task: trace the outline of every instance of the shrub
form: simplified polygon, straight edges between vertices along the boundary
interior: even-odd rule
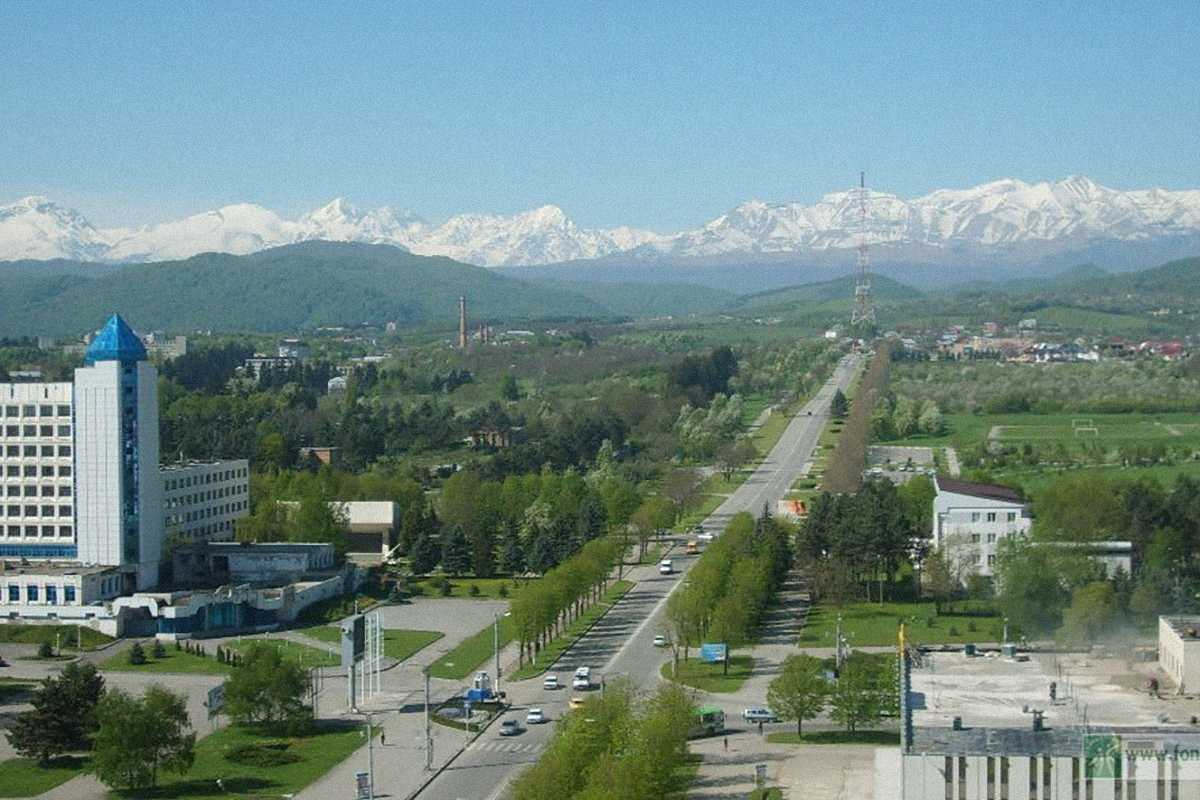
[[[948,632],[950,637],[956,637],[960,635],[958,630],[955,626],[951,626]]]
[[[182,651],[183,647],[181,642],[177,639],[174,643],[174,648],[176,652]]]
[[[241,765],[257,767],[272,767],[295,763],[304,760],[301,756],[289,750],[290,745],[286,742],[274,742],[272,743],[253,743],[241,745],[233,748],[224,754],[225,760]]]
[[[129,663],[132,665],[142,665],[146,663],[146,658],[145,653],[140,643],[135,642],[129,652]]]
[[[153,657],[156,659],[161,659],[166,657],[166,651],[162,642],[155,640],[152,650]]]
[[[480,590],[477,584],[473,583],[469,585],[468,591],[468,595],[472,597],[478,597],[480,593]]]
[[[972,632],[973,633],[977,631],[977,626],[974,620],[968,620],[967,624],[967,628],[968,632]]]
[[[449,597],[452,593],[452,584],[446,577],[442,577],[438,585],[440,593],[443,597]]]
[[[38,645],[37,656],[40,658],[51,658],[54,654],[52,645],[48,641],[44,641]]]
[[[507,598],[509,594],[508,589],[506,584],[500,584],[498,591],[498,596],[501,598]]]

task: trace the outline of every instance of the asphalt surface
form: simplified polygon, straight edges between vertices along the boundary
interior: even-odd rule
[[[566,712],[571,696],[583,694],[569,688],[573,672],[579,665],[592,668],[593,691],[599,691],[601,682],[624,675],[643,688],[652,688],[660,679],[660,666],[670,657],[667,649],[653,647],[653,636],[665,632],[663,615],[667,597],[699,556],[686,556],[678,545],[669,554],[676,572],[660,576],[655,565],[632,568],[630,578],[638,582],[598,623],[561,657],[553,670],[563,688],[551,691],[543,689],[540,679],[505,686],[512,708],[503,719],[517,718],[524,729],[518,736],[500,737],[498,720],[417,796],[425,800],[497,800],[503,796],[511,780],[539,757],[553,731],[553,722]],[[705,530],[719,535],[734,515],[743,511],[758,515],[765,505],[772,511],[809,464],[828,416],[829,405],[836,389],[848,387],[857,363],[849,357],[838,364],[833,376],[793,419],[774,448],[749,478],[702,524]],[[548,719],[547,724],[528,726],[523,722],[530,707],[542,708]]]

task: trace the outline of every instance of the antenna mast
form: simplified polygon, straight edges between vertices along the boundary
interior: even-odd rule
[[[863,323],[873,325],[876,320],[871,295],[869,272],[869,256],[867,238],[867,191],[865,187],[865,172],[860,172],[860,186],[858,191],[860,211],[860,240],[857,257],[857,269],[854,298],[851,320],[852,325]]]

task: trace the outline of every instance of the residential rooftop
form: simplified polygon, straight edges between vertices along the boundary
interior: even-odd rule
[[[1019,493],[1009,487],[992,484],[977,483],[948,478],[938,475],[936,480],[939,491],[972,496],[987,499],[998,500],[1016,503],[1025,503]]]

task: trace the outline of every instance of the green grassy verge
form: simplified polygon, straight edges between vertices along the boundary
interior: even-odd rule
[[[512,578],[449,578],[451,593],[445,596],[437,584],[442,577],[437,575],[411,580],[410,585],[422,595],[428,597],[441,597],[446,596],[467,599],[505,599],[500,593],[502,586],[510,599],[527,581],[523,579],[517,581]],[[477,587],[478,595],[471,595],[471,586]]]
[[[728,675],[724,673],[724,664],[703,662],[696,658],[678,662],[674,670],[671,661],[664,663],[661,669],[661,675],[665,678],[709,693],[729,693],[737,691],[751,675],[754,661],[751,656],[744,655],[729,657]]]
[[[443,636],[442,632],[419,630],[395,629],[385,629],[384,651],[387,657],[402,661],[406,659]],[[302,630],[303,635],[324,642],[336,645],[340,644],[341,636],[340,628],[336,626],[324,626]]]
[[[915,644],[986,642],[1000,642],[1003,637],[1003,621],[998,617],[980,617],[936,614],[934,603],[854,603],[839,608],[818,605],[809,612],[808,619],[799,637],[800,645],[833,647],[839,611],[842,618],[842,627],[851,647],[886,645],[896,645],[898,627],[901,621],[907,624],[908,640]]]
[[[457,680],[467,677],[477,670],[482,664],[493,656],[493,625],[489,624],[477,633],[466,639],[430,667],[430,674],[437,678]],[[505,616],[500,618],[499,631],[499,644],[502,648],[512,641],[515,633],[511,617]]]
[[[766,787],[768,788],[755,789],[747,796],[748,800],[783,800],[784,795],[781,789],[777,787]]]
[[[0,761],[0,797],[10,798],[38,796],[79,775],[87,763],[86,759],[74,757],[61,757],[53,760],[47,767],[40,767],[34,759],[16,758]]]
[[[0,677],[0,703],[8,703],[17,702],[19,698],[29,695],[36,691],[41,685],[37,679],[25,679],[6,677]]]
[[[284,639],[244,639],[239,642],[231,643],[228,648],[243,654],[256,644],[262,644],[278,650],[284,658],[297,661],[303,666],[307,667],[320,666],[338,666],[341,662],[340,654],[332,653],[322,649]]]
[[[129,653],[127,647],[99,663],[98,668],[102,671],[157,673],[229,674],[232,668],[217,661],[215,657],[215,646],[206,648],[210,655],[204,656],[174,650],[173,645],[167,645],[164,658],[155,659],[149,646],[142,645],[146,655],[146,663],[139,665],[134,665],[129,662]]]
[[[577,619],[568,626],[562,635],[554,639],[539,652],[535,661],[520,668],[510,676],[510,680],[517,681],[528,679],[542,674],[571,646],[580,638],[584,632],[622,597],[635,583],[622,580],[613,583],[598,602],[594,604]]]
[[[29,644],[38,645],[43,643],[56,644],[56,639],[63,650],[75,650],[81,634],[84,649],[89,650],[113,642],[113,638],[87,627],[68,625],[45,625],[8,624],[0,626],[0,643],[9,644]]]
[[[386,599],[386,594],[373,585],[367,585],[358,594],[333,597],[312,604],[301,611],[297,620],[301,625],[329,624],[337,622],[355,613],[364,611],[373,604]]]
[[[129,793],[115,792],[115,797],[168,798],[175,800],[208,800],[221,793],[216,787],[216,780],[220,777],[228,795],[259,798],[278,797],[296,793],[321,777],[365,743],[362,726],[357,724],[323,728],[307,736],[279,739],[232,727],[222,729],[196,743],[194,766],[183,776],[160,775],[160,786],[150,792]],[[235,747],[250,744],[262,744],[287,742],[287,751],[302,758],[298,762],[272,767],[247,766],[227,760],[224,755]]]
[[[828,731],[806,732],[801,736],[793,732],[775,732],[767,735],[767,740],[772,743],[816,745],[839,744],[888,745],[899,745],[900,737],[898,732],[874,730],[858,730],[853,732],[845,731]]]

